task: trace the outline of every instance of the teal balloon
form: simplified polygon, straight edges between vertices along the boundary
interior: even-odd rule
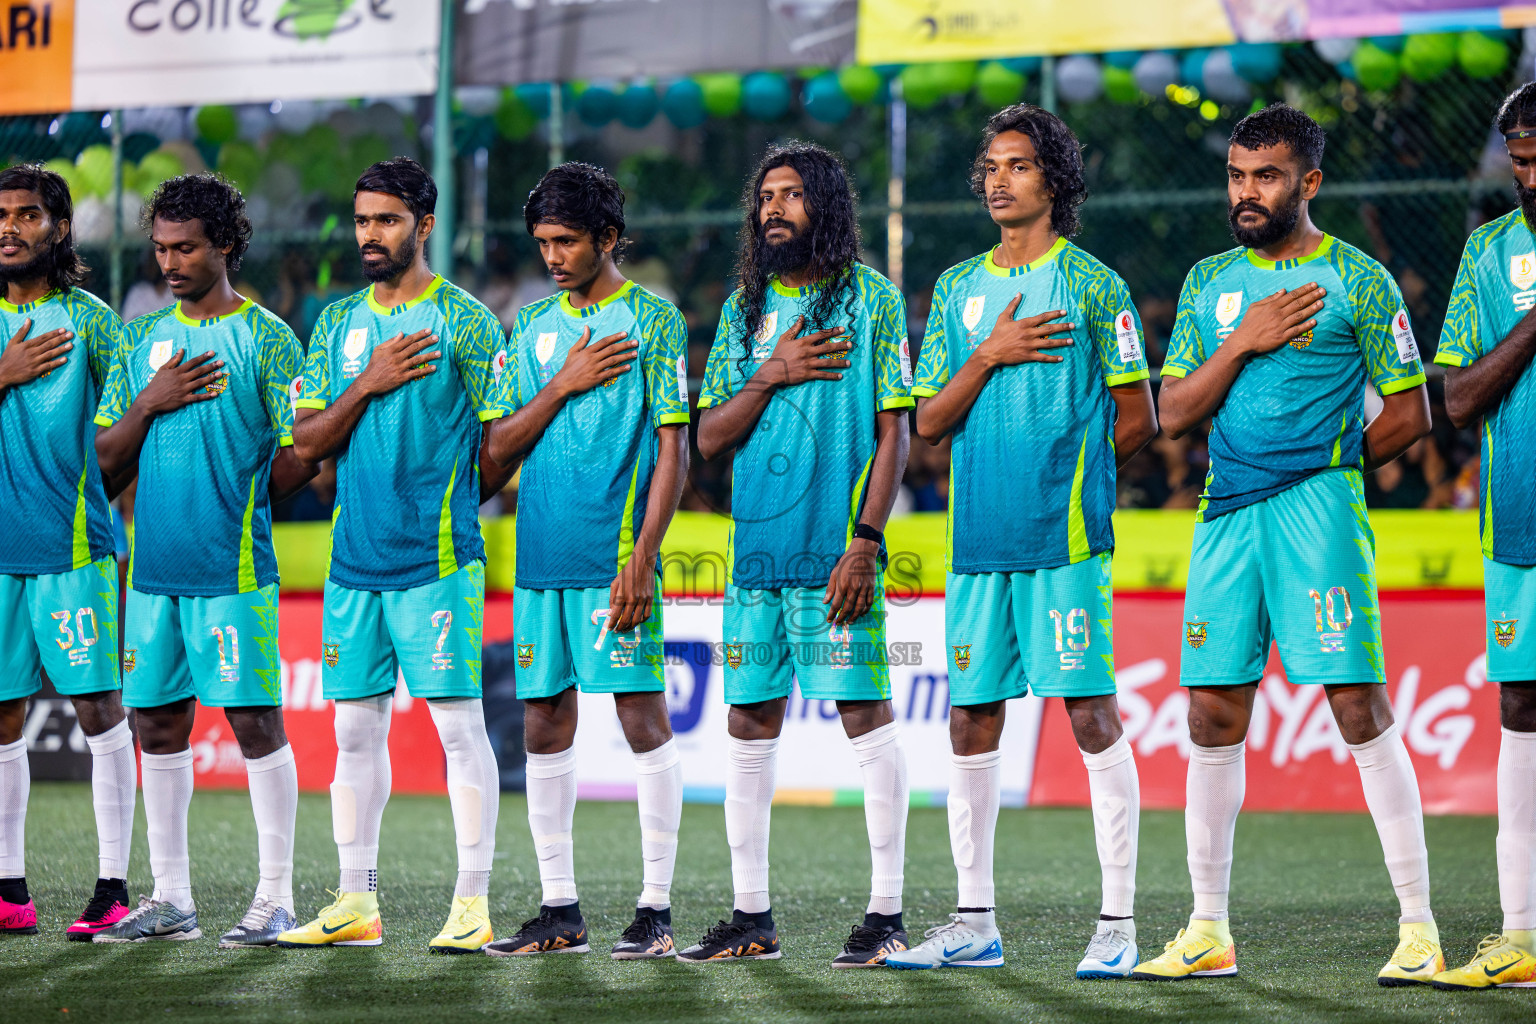
[[[901,64],[882,64],[873,66],[873,70],[880,74],[887,82],[895,78],[901,73],[905,66]]]
[[[1180,63],[1180,78],[1183,85],[1199,88],[1203,82],[1205,61],[1210,52],[1210,49],[1194,49],[1186,52],[1182,57]]]
[[[806,83],[802,90],[802,103],[807,114],[815,120],[825,123],[837,123],[847,118],[853,109],[853,102],[843,90],[837,74],[829,72],[817,76]]]
[[[1238,43],[1228,48],[1231,54],[1232,69],[1242,78],[1251,83],[1260,84],[1270,82],[1278,76],[1282,62],[1282,51],[1280,45],[1273,43]]]
[[[976,78],[976,94],[988,105],[994,107],[1004,107],[1017,102],[1022,94],[1026,80],[1025,75],[1007,67],[1001,62],[993,61],[985,64],[979,69]]]
[[[913,64],[904,68],[899,77],[901,82],[903,99],[909,106],[920,110],[932,107],[944,94],[943,87],[933,72],[933,64]]]
[[[765,71],[758,71],[743,77],[741,87],[741,105],[748,116],[760,121],[778,120],[788,112],[792,96],[789,84],[781,73]]]
[[[1352,59],[1339,62],[1335,67],[1342,78],[1353,81],[1358,80],[1359,76]]]
[[[549,117],[551,112],[551,95],[552,87],[550,83],[524,83],[514,87],[515,96],[537,119],[542,120]]]
[[[1370,37],[1368,41],[1381,50],[1392,55],[1398,55],[1402,53],[1407,37],[1402,35],[1395,35],[1391,36],[1380,36]]]
[[[703,74],[696,77],[703,91],[704,106],[709,115],[715,117],[730,117],[738,113],[742,106],[744,91],[744,83],[741,77],[732,73]]]
[[[618,115],[620,106],[619,95],[610,86],[599,84],[590,84],[576,100],[576,111],[583,123],[593,127],[601,127],[609,123]]]
[[[628,86],[618,99],[618,120],[627,127],[638,130],[648,126],[660,109],[661,101],[655,89],[648,84],[639,83]]]
[[[1132,69],[1140,57],[1140,53],[1136,51],[1114,51],[1103,54],[1102,59],[1106,66],[1127,70]]]
[[[877,98],[886,82],[875,68],[857,65],[850,65],[837,72],[837,78],[843,92],[851,102],[857,105],[869,104]]]
[[[707,118],[702,87],[692,79],[685,78],[672,82],[662,95],[661,110],[674,127],[685,130],[701,125]]]
[[[1038,72],[1043,65],[1043,58],[1039,56],[1025,56],[1005,59],[999,62],[1009,69],[1026,75]]]

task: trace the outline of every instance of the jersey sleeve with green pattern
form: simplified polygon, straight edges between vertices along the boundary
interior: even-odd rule
[[[330,349],[335,342],[333,336],[346,319],[345,312],[352,297],[327,304],[312,330],[303,363],[299,397],[294,403],[295,409],[306,408],[318,410],[326,408],[338,396],[332,393],[330,374]]]
[[[456,288],[441,290],[444,313],[452,338],[453,361],[461,378],[472,408],[481,422],[499,418],[506,413],[501,404],[495,366],[498,354],[504,350],[505,333],[499,322],[487,307],[475,300],[466,292]]]
[[[1105,384],[1112,387],[1147,379],[1150,375],[1145,356],[1143,331],[1139,316],[1124,280],[1096,261],[1092,262],[1102,271],[1086,275],[1080,289],[1083,300],[1082,308],[1088,319],[1087,328],[1095,346]],[[1076,263],[1070,258],[1063,261],[1064,268],[1072,268]]]
[[[1364,358],[1368,377],[1379,394],[1388,395],[1417,386],[1425,381],[1423,366],[1400,289],[1395,281],[1381,264],[1348,247],[1341,246],[1334,264],[1349,291],[1354,310],[1354,330]]]
[[[742,343],[736,334],[743,316],[740,306],[741,294],[739,290],[730,296],[721,311],[714,340],[707,359],[704,380],[698,404],[700,411],[718,405],[735,395],[746,378],[737,364],[744,353],[740,349]]]
[[[857,278],[863,303],[873,324],[874,352],[876,375],[876,409],[881,410],[910,408],[915,404],[911,394],[913,379],[904,298],[890,281],[878,274],[859,274]]]
[[[521,340],[529,330],[537,312],[551,300],[547,299],[525,304],[519,309],[508,337],[507,358],[498,386],[500,406],[509,414],[518,411],[526,402],[520,384],[521,371],[523,366],[521,351],[524,347]]]
[[[675,305],[640,290],[631,300],[638,326],[648,341],[643,360],[647,405],[652,426],[685,423],[689,421],[689,397],[687,383],[687,327],[682,314]]]
[[[1199,368],[1208,357],[1205,338],[1201,328],[1197,306],[1206,287],[1224,270],[1241,258],[1241,250],[1232,250],[1200,260],[1189,272],[1182,286],[1176,311],[1174,325],[1161,371],[1161,375],[1181,378]]]
[[[260,366],[263,384],[262,397],[270,425],[280,447],[291,446],[293,442],[294,402],[302,382],[301,373],[304,357],[302,345],[292,330],[280,321],[270,318],[256,318],[254,323],[261,354]]]
[[[946,324],[951,294],[957,281],[965,278],[983,257],[976,257],[946,271],[938,279],[931,299],[929,314],[920,347],[914,382],[911,392],[916,397],[933,397],[951,380],[949,347]]]

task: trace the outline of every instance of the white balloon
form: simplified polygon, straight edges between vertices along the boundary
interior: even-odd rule
[[[1337,64],[1349,59],[1353,53],[1359,41],[1353,38],[1332,38],[1328,39],[1318,39],[1313,42],[1313,47],[1315,51],[1322,59],[1331,64]]]
[[[163,141],[189,138],[187,122],[188,109],[180,107],[157,106],[123,111],[123,133],[147,132],[154,135]]]
[[[324,113],[319,103],[311,100],[290,99],[280,101],[280,105],[274,114],[277,125],[282,131],[289,133],[300,133],[322,118]]]
[[[1132,70],[1133,77],[1138,88],[1150,95],[1157,97],[1165,95],[1167,87],[1178,84],[1180,73],[1178,61],[1170,54],[1160,51],[1152,51],[1143,54],[1137,61]]]
[[[240,139],[250,142],[257,141],[274,127],[274,119],[269,104],[261,103],[241,104],[235,108],[237,119],[237,132]]]
[[[1228,103],[1241,103],[1251,98],[1251,90],[1248,82],[1233,70],[1230,50],[1219,48],[1212,51],[1206,58],[1202,66],[1202,82],[1205,92],[1217,101]]]
[[[460,86],[455,91],[455,96],[464,112],[472,116],[488,116],[496,111],[500,103],[502,90],[499,86]]]
[[[1102,93],[1103,85],[1102,72],[1098,61],[1091,57],[1074,54],[1059,61],[1056,67],[1056,83],[1059,96],[1069,102],[1087,102],[1097,98]]]

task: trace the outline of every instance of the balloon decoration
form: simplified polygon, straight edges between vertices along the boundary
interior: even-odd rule
[[[551,95],[552,87],[550,83],[525,83],[514,87],[513,92],[516,98],[539,120],[547,119],[551,113]]]
[[[708,118],[708,112],[705,106],[703,88],[693,79],[683,78],[669,84],[662,95],[661,108],[663,113],[674,127],[685,130],[699,126]]]
[[[491,116],[493,125],[501,136],[512,141],[519,141],[525,139],[532,133],[540,119],[534,110],[523,98],[523,94],[519,89],[504,91],[494,112]],[[548,89],[543,91],[545,108],[548,108]]]
[[[576,112],[581,121],[590,127],[599,128],[613,120],[619,113],[619,97],[617,89],[610,83],[601,83],[593,82],[581,91],[576,100]]]
[[[993,61],[981,66],[976,75],[975,84],[978,97],[990,107],[1003,107],[1016,102],[1021,98],[1026,81],[1025,75],[1008,67],[1003,62]]]
[[[781,118],[788,112],[792,97],[790,86],[783,75],[774,72],[761,71],[751,73],[740,80],[741,107],[749,117],[761,121],[772,121]]]
[[[1009,58],[1000,62],[1010,69],[1026,75],[1039,72],[1043,64],[1043,58],[1038,56],[1024,56],[1026,57]]]
[[[618,98],[618,120],[628,128],[639,130],[645,128],[653,120],[660,108],[662,102],[655,89],[647,82],[636,82],[630,84]]]
[[[1431,33],[1411,36],[1406,40],[1401,57],[1402,72],[1416,82],[1427,82],[1437,78],[1450,69],[1457,62],[1459,38],[1455,33]]]
[[[1314,50],[1320,58],[1330,64],[1339,64],[1349,59],[1357,45],[1358,40],[1350,38],[1316,39],[1312,44]]]
[[[1401,72],[1399,57],[1394,53],[1382,47],[1376,39],[1369,39],[1360,43],[1350,60],[1359,83],[1368,90],[1379,91],[1392,89],[1399,83]]]
[[[733,117],[741,108],[743,97],[743,81],[741,77],[733,74],[709,74],[697,76],[697,80],[703,91],[704,106],[711,117]]]
[[[1202,84],[1204,73],[1205,60],[1209,56],[1210,50],[1201,48],[1187,51],[1180,61],[1179,84],[1190,86],[1198,89]]]
[[[1113,51],[1102,55],[1103,62],[1107,67],[1125,70],[1132,70],[1141,55],[1138,51]]]
[[[943,95],[942,86],[933,72],[934,64],[912,64],[903,69],[899,76],[902,89],[902,96],[907,105],[915,109],[922,110],[932,107]]]
[[[1155,97],[1164,96],[1168,88],[1178,84],[1180,70],[1178,62],[1173,55],[1163,51],[1151,51],[1141,55],[1132,70],[1133,81],[1141,91]]]
[[[843,89],[836,73],[825,72],[807,81],[802,92],[802,100],[806,113],[815,120],[825,123],[835,123],[846,119],[852,111],[853,103]]]
[[[1243,103],[1251,98],[1251,90],[1248,81],[1238,74],[1234,68],[1232,52],[1225,47],[1210,51],[1203,64],[1201,80],[1203,91],[1213,99],[1222,103]]]
[[[843,92],[853,104],[862,106],[875,101],[885,86],[885,79],[877,69],[859,65],[850,65],[837,72],[837,78]]]
[[[974,61],[937,62],[930,67],[942,94],[947,95],[959,95],[969,92],[975,80],[978,66]]]
[[[1232,70],[1247,82],[1257,84],[1267,83],[1277,77],[1280,71],[1283,57],[1282,49],[1277,43],[1238,43],[1228,48]]]
[[[1103,84],[1105,93],[1113,102],[1125,104],[1137,102],[1142,97],[1142,92],[1139,88],[1132,70],[1116,65],[1106,63],[1103,72]]]
[[[239,129],[238,119],[233,108],[226,105],[213,105],[198,108],[194,115],[194,123],[199,137],[217,146],[232,141],[237,137]]]
[[[1509,63],[1509,48],[1504,42],[1478,31],[1463,32],[1458,43],[1458,61],[1463,70],[1471,77],[1480,79],[1493,77],[1503,72]]]
[[[1072,103],[1088,102],[1097,98],[1103,91],[1103,76],[1098,61],[1091,57],[1082,55],[1073,55],[1060,60],[1056,68],[1056,81],[1058,93],[1063,100]]]

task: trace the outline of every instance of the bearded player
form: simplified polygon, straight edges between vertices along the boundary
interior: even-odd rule
[[[907,768],[890,700],[883,593],[884,529],[908,455],[909,386],[904,300],[891,282],[858,261],[860,248],[853,191],[840,158],[816,145],[794,143],[771,150],[749,180],[739,267],[741,286],[725,304],[707,364],[697,444],[706,459],[733,452],[731,566],[724,606],[725,681],[730,749],[724,806],[735,893],[734,912],[678,957],[689,963],[780,957],[768,886],[768,832],[778,744],[789,696],[797,681],[804,700],[833,700],[865,778],[864,802],[872,864],[871,894],[863,917],[832,964],[838,967],[879,966],[888,954],[907,948],[901,902],[908,791]]]
[[[1431,429],[1423,369],[1398,287],[1380,264],[1313,225],[1308,209],[1322,182],[1323,129],[1304,113],[1279,103],[1245,117],[1233,129],[1227,159],[1228,218],[1239,247],[1197,263],[1185,280],[1163,376],[1159,418],[1175,439],[1211,417],[1210,469],[1197,517],[1187,593],[1180,676],[1190,698],[1186,830],[1194,907],[1188,926],[1133,978],[1160,980],[1236,974],[1237,964],[1227,913],[1234,831],[1245,788],[1244,745],[1257,688],[1273,641],[1292,685],[1320,685],[1355,762],[1399,903],[1399,942],[1377,979],[1384,986],[1426,984],[1444,966],[1430,905],[1427,856],[1416,776],[1386,693],[1372,535],[1365,509],[1362,475],[1390,462]],[[1367,380],[1383,398],[1382,412],[1366,425],[1363,396]]]
[[[953,434],[949,569],[945,587],[952,757],[948,802],[952,850],[960,880],[959,905],[949,924],[933,929],[923,944],[886,960],[893,967],[1001,966],[1004,960],[994,912],[993,852],[1002,781],[1000,743],[1008,700],[1029,693],[1063,699],[1088,775],[1102,885],[1099,923],[1076,973],[1081,978],[1125,977],[1138,964],[1133,909],[1139,814],[1139,780],[1115,696],[1110,572],[1116,469],[1152,439],[1157,427],[1137,316],[1126,286],[1114,272],[1067,240],[1079,227],[1077,208],[1086,194],[1079,143],[1062,120],[1042,109],[1022,104],[1001,111],[988,121],[970,181],[1002,233],[998,246],[940,275],[916,373],[917,431],[932,445]]]
[[[119,319],[104,303],[78,287],[87,270],[73,247],[71,196],[63,178],[38,166],[22,165],[0,172],[0,340],[0,425],[0,634],[0,933],[35,933],[38,919],[25,880],[24,831],[30,780],[24,726],[28,697],[38,692],[44,668],[57,691],[69,697],[92,756],[92,797],[97,831],[99,872],[93,897],[66,934],[70,940],[87,940],[128,913],[127,872],[137,782],[133,742],[122,706],[118,665],[118,569],[104,483],[97,461],[92,423],[122,331]]]
[[[657,563],[660,545],[680,497],[688,459],[687,330],[678,308],[628,280],[621,271],[624,193],[612,175],[590,164],[571,163],[549,170],[529,196],[524,217],[560,292],[521,310],[510,338],[501,402],[509,414],[491,427],[487,449],[498,464],[523,459],[518,492],[518,544],[515,625],[517,693],[525,702],[528,813],[544,889],[540,912],[514,935],[485,947],[493,956],[588,950],[587,926],[578,907],[571,836],[576,797],[575,758],[578,692],[613,694],[615,711],[635,759],[644,878],[634,920],[610,952],[614,959],[654,959],[675,954],[669,903],[683,790],[679,755],[670,729],[662,661],[662,614]]]
[[[302,397],[296,402],[295,446],[308,459],[337,459],[337,498],[324,603],[322,684],[326,698],[334,701],[338,759],[331,789],[333,824],[341,867],[337,898],[308,924],[280,935],[281,946],[378,945],[384,931],[377,901],[379,832],[392,781],[387,734],[398,673],[413,696],[426,699],[447,759],[447,782],[458,852],[458,876],[447,922],[428,948],[443,953],[474,953],[493,938],[486,898],[494,853],[500,783],[481,705],[481,643],[484,603],[484,548],[479,526],[481,424],[502,415],[495,404],[492,364],[504,338],[500,326],[484,305],[428,268],[424,246],[435,224],[436,185],[418,162],[401,156],[369,167],[355,183],[354,226],[367,288],[327,306],[315,327],[305,364]]]
[[[1536,84],[1527,84],[1505,99],[1494,124],[1506,141],[1519,207],[1476,231],[1466,243],[1435,361],[1445,367],[1445,402],[1451,421],[1462,430],[1482,420],[1480,524],[1484,557],[1488,679],[1499,684],[1502,733],[1496,775],[1498,821],[1497,868],[1503,919],[1502,931],[1483,940],[1470,964],[1435,976],[1436,988],[1536,987],[1536,645],[1528,636],[1536,621],[1536,484],[1532,474],[1532,443],[1536,438],[1536,376],[1530,368],[1536,345],[1536,236],[1531,225],[1536,222]]]
[[[234,291],[228,275],[239,268],[252,231],[240,192],[222,178],[202,173],[172,178],[157,188],[143,212],[157,261],[176,303],[127,324],[97,417],[96,452],[114,491],[138,478],[124,633],[124,703],[136,709],[154,895],[94,938],[98,942],[195,939],[201,935],[190,882],[188,820],[194,773],[190,739],[197,703],[222,709],[245,759],[257,836],[260,879],[243,920],[221,936],[220,947],[268,946],[293,920],[292,872],[297,793],[295,760],[283,728],[278,649],[278,569],[271,539],[270,501],[295,492],[315,474],[317,467],[294,456],[291,389],[302,359],[302,346],[284,322]]]

